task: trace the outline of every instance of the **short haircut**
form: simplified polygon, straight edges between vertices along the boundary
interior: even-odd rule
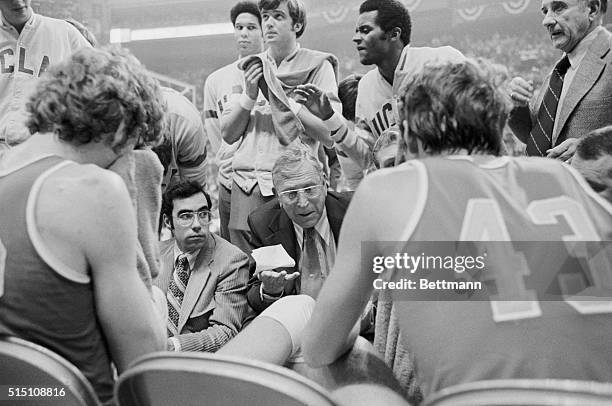
[[[174,228],[172,214],[174,200],[188,198],[201,192],[205,197],[209,209],[212,210],[212,205],[210,196],[208,194],[200,184],[194,181],[182,181],[169,187],[164,193],[162,199],[161,215],[166,215],[172,227]]]
[[[235,23],[238,16],[243,13],[248,13],[254,15],[257,19],[261,28],[262,21],[260,12],[258,7],[256,3],[252,1],[240,1],[234,5],[230,11],[230,18],[232,23],[235,27]]]
[[[582,137],[578,143],[575,154],[584,160],[596,160],[605,155],[609,155],[612,156],[612,126],[607,126],[593,131]]]
[[[95,35],[84,25],[78,21],[72,18],[68,18],[64,20],[76,28],[81,34],[90,44],[94,49],[97,45],[97,41]]]
[[[258,5],[260,12],[262,12],[275,9],[279,7],[281,3],[286,2],[289,13],[293,24],[299,23],[303,24],[301,28],[296,34],[296,38],[298,38],[302,35],[305,30],[307,22],[306,17],[306,12],[304,4],[301,0],[260,0]]]
[[[102,48],[82,48],[58,64],[51,67],[38,83],[26,106],[29,116],[27,125],[31,133],[40,132],[55,132],[61,140],[76,146],[100,141],[110,145],[118,129],[123,125],[123,136],[113,148],[117,151],[130,141],[135,141],[140,145],[156,145],[161,141],[166,125],[165,115],[166,106],[158,84],[147,72],[137,59],[128,50],[115,46],[109,46]]]
[[[295,177],[299,170],[304,169],[308,170],[310,169],[319,174],[321,183],[325,183],[325,177],[322,164],[310,151],[307,146],[290,146],[277,158],[272,170],[272,178],[275,189],[278,191],[278,187],[279,183]]]
[[[502,139],[502,130],[507,118],[508,111],[503,94],[493,82],[493,74],[479,66],[470,60],[460,63],[449,63],[435,66],[429,65],[413,77],[401,91],[400,122],[402,126],[407,125],[408,137],[405,142],[414,152],[416,138],[422,142],[423,150],[430,155],[466,149],[468,153],[481,152],[496,155],[500,155]]]
[[[385,32],[390,32],[393,28],[397,27],[401,29],[401,33],[400,38],[404,45],[409,44],[411,39],[411,20],[409,12],[405,6],[400,2],[396,0],[366,0],[360,5],[359,14],[374,11],[378,11],[375,23]]]
[[[351,74],[339,82],[338,87],[338,96],[342,104],[342,114],[347,120],[354,121],[355,119],[356,97],[357,99],[358,84],[361,79],[362,75],[356,74]]]

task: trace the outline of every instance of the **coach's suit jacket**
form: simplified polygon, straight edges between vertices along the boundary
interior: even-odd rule
[[[189,278],[179,317],[178,328],[180,335],[176,336],[180,343],[182,351],[201,351],[214,352],[238,333],[249,310],[246,297],[249,274],[249,261],[247,255],[225,240],[211,233],[206,244],[199,252]],[[160,242],[161,260],[161,268],[159,276],[154,283],[166,294],[174,269],[174,239]]]
[[[612,124],[612,54],[611,50],[612,34],[604,28],[592,42],[574,77],[558,113],[558,124],[552,138],[552,145],[555,146],[569,138],[578,138],[597,128]],[[509,126],[520,140],[526,143],[533,125],[537,124],[536,117],[550,79],[550,73],[544,81],[537,98],[529,107],[516,108],[512,110],[508,122]]]
[[[252,249],[281,244],[290,256],[295,260],[296,264],[292,272],[299,272],[298,265],[300,256],[300,252],[295,233],[294,225],[286,213],[280,206],[276,198],[258,208],[249,215],[248,222],[251,232],[251,238],[249,242]],[[346,195],[332,192],[328,192],[325,204],[328,220],[332,233],[337,245],[340,229],[351,198]],[[249,283],[248,300],[252,308],[258,313],[274,302],[266,300],[262,301],[260,297],[260,282],[255,275]],[[295,280],[286,282],[285,289],[285,294],[296,294]]]

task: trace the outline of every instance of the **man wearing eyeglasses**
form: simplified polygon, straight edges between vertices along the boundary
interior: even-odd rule
[[[272,170],[272,179],[277,198],[265,204],[250,214],[248,222],[252,236],[250,241],[251,249],[280,244],[296,262],[295,268],[259,272],[251,281],[248,294],[249,303],[256,312],[260,312],[281,297],[294,294],[304,294],[316,298],[321,287],[334,263],[339,232],[350,199],[342,194],[327,191],[322,165],[307,149],[300,147],[291,147],[281,154]]]
[[[163,222],[172,232],[174,238],[161,242],[161,272],[155,283],[166,295],[168,308],[167,330],[168,338],[167,349],[171,351],[198,351],[215,352],[238,333],[249,310],[246,298],[249,269],[248,257],[242,251],[225,240],[209,232],[211,201],[208,195],[196,181],[185,181],[172,186],[164,193],[162,205]]]

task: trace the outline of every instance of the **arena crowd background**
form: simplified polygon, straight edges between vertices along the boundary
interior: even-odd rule
[[[173,87],[182,92],[201,110],[203,105],[203,85],[208,75],[236,58],[232,27],[229,21],[229,11],[235,2],[230,0],[32,0],[32,6],[37,12],[54,17],[63,18],[72,17],[82,22],[94,33],[101,44],[119,43],[128,48],[152,71],[158,74],[164,85]],[[541,23],[541,0],[401,0],[411,12],[413,27],[411,43],[416,46],[452,45],[468,56],[486,58],[500,65],[501,75],[509,78],[518,75],[531,79],[537,87],[561,54],[552,48]],[[360,65],[352,40],[360,0],[304,0],[308,13],[307,29],[299,42],[306,47],[334,53],[340,59],[340,79],[352,73],[364,73],[372,67]],[[504,139],[509,154],[522,155],[524,145],[517,141],[510,131],[506,129]],[[216,204],[216,164],[209,158],[208,175],[209,192]],[[605,24],[610,28],[609,12]]]

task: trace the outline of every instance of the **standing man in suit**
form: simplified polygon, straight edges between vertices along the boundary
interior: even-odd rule
[[[288,149],[280,155],[272,170],[272,179],[277,198],[259,208],[249,215],[248,222],[252,235],[250,243],[252,249],[267,246],[280,244],[295,261],[297,265],[289,271],[261,271],[250,285],[248,295],[249,303],[256,312],[260,312],[282,296],[301,293],[316,297],[335,260],[336,248],[340,229],[349,201],[348,197],[327,190],[322,165],[306,148],[296,146]]]
[[[248,312],[246,295],[249,272],[247,255],[223,239],[209,232],[211,201],[209,196],[197,182],[185,181],[170,187],[164,194],[162,205],[163,222],[173,233],[174,238],[161,243],[160,249],[162,262],[160,274],[155,283],[166,295],[168,303],[168,314],[167,327],[169,335],[167,347],[171,351],[201,351],[214,352],[238,333]]]
[[[602,26],[602,20],[607,8],[607,0],[542,0],[542,10],[544,17],[542,23],[549,33],[553,46],[565,53],[546,80],[535,98],[532,84],[520,77],[513,78],[509,85],[510,96],[514,104],[508,123],[517,138],[527,145],[527,155],[555,158],[567,161],[572,158],[579,138],[591,131],[612,123],[612,55],[611,49],[612,34]]]

